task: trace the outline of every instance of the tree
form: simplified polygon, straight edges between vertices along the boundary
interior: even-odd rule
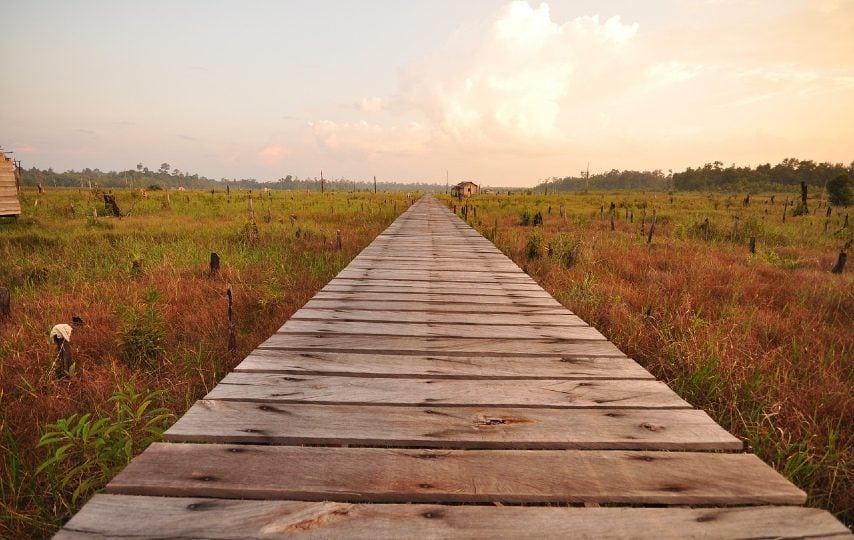
[[[841,174],[828,181],[826,188],[828,192],[829,198],[831,203],[836,206],[848,206],[854,203],[854,191],[852,191],[852,183],[849,177],[845,174]]]
[[[168,174],[171,167],[169,164],[164,162],[161,165],[158,172],[162,174]]]

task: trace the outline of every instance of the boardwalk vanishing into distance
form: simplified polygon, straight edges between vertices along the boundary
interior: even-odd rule
[[[849,530],[824,510],[802,507],[806,495],[753,455],[743,452],[742,443],[684,400],[549,295],[494,246],[428,195],[412,206],[319,293],[169,429],[163,442],[149,447],[69,521],[56,537],[307,538],[521,538],[846,537]]]

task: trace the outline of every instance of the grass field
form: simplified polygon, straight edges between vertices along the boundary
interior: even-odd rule
[[[445,202],[459,213],[468,205],[466,219],[553,295],[697,407],[707,410],[720,424],[745,440],[748,448],[809,493],[811,505],[828,508],[848,524],[854,523],[854,322],[854,269],[850,261],[842,274],[830,273],[844,244],[854,237],[844,209],[833,209],[828,219],[825,201],[810,199],[807,214],[792,216],[793,205],[787,205],[785,223],[783,217],[786,194],[752,196],[747,206],[741,197],[718,194],[618,193],[548,195],[479,195],[461,202],[444,196]],[[656,224],[651,244],[648,240],[654,210]],[[749,238],[756,238],[755,254],[748,253]],[[543,225],[533,226],[538,212]]]
[[[149,192],[115,191],[126,218],[93,217],[93,212],[106,215],[102,195],[74,189],[53,189],[41,194],[30,188],[23,192],[24,215],[16,222],[0,222],[0,285],[11,289],[11,317],[0,321],[0,538],[48,536],[95,491],[247,354],[272,333],[410,204],[406,194],[258,192],[253,195],[254,227],[248,216],[248,192]],[[70,377],[58,378],[50,372],[57,352],[47,336],[54,324],[69,323],[78,316],[84,324],[74,327],[71,343],[74,363]],[[233,285],[236,350],[229,352],[226,284]],[[211,251],[221,256],[221,271],[210,277],[208,265]],[[341,250],[337,246],[337,230],[341,231]]]
[[[0,322],[0,537],[48,536],[83,502],[251,350],[272,333],[405,208],[409,200],[402,194],[272,192],[252,196],[257,232],[247,217],[247,193],[173,192],[115,192],[127,218],[105,218],[102,198],[85,190],[25,191],[20,221],[0,224],[0,285],[12,289],[12,317]],[[619,193],[558,195],[482,195],[469,199],[468,220],[555,296],[683,396],[747,442],[748,447],[810,493],[811,504],[828,508],[852,524],[854,333],[854,262],[841,274],[830,273],[841,247],[853,236],[842,209],[827,217],[823,201],[811,200],[808,215],[782,217],[785,194],[753,196],[747,207],[739,197],[716,194]],[[70,322],[74,315],[84,320],[72,336],[73,374],[63,379],[50,374],[56,351],[47,336],[53,324]],[[234,289],[236,350],[228,352],[226,283]],[[223,264],[217,276],[207,275],[210,252],[219,253]],[[654,208],[656,215],[652,243],[647,241]],[[756,254],[748,253],[749,237],[756,238]],[[336,249],[336,230],[341,230],[342,249]],[[460,202],[444,197],[447,204],[461,210]]]

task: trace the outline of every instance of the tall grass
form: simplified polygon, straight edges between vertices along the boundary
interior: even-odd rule
[[[41,195],[25,189],[22,199],[24,214],[19,220],[0,223],[0,284],[12,291],[12,318],[0,321],[0,538],[48,536],[118,470],[254,348],[277,329],[400,213],[411,200],[402,194],[272,192],[253,195],[256,234],[248,235],[247,192],[151,192],[147,197],[132,191],[114,191],[123,210],[130,216],[106,219],[100,194],[78,189],[52,189]],[[69,323],[76,315],[84,323],[74,327],[71,344],[76,368],[72,376],[58,380],[48,372],[56,351],[47,334],[55,323]],[[237,351],[228,353],[225,284],[233,285]],[[221,256],[221,271],[209,277],[208,263],[211,251]],[[336,249],[336,229],[342,232],[342,248]]]
[[[739,197],[716,194],[617,193],[560,195],[481,195],[468,200],[478,211],[470,221],[554,296],[695,406],[706,410],[723,426],[746,441],[748,448],[809,493],[810,504],[828,508],[850,525],[854,522],[854,327],[854,266],[839,274],[830,272],[841,248],[854,234],[844,227],[846,208],[834,208],[827,219],[825,200],[810,199],[811,213],[782,220],[784,195],[752,194],[749,207]],[[658,215],[652,244],[641,231],[642,220],[647,235],[653,208]],[[535,228],[518,217],[541,212],[544,224]],[[613,201],[616,206],[616,230],[612,231],[608,209]],[[756,254],[748,253],[748,238],[756,237]]]

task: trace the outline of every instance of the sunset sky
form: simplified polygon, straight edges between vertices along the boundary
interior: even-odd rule
[[[658,0],[518,2],[483,0],[285,1],[67,2],[35,1],[4,2],[0,37],[4,73],[0,79],[0,145],[28,167],[128,169],[140,162],[155,170],[161,163],[211,177],[276,179],[287,174],[365,179],[437,181],[471,179],[484,184],[526,186],[552,176],[576,175],[590,163],[591,173],[616,168],[678,170],[716,160],[743,165],[779,161],[786,157],[850,163],[854,155],[854,0]]]

